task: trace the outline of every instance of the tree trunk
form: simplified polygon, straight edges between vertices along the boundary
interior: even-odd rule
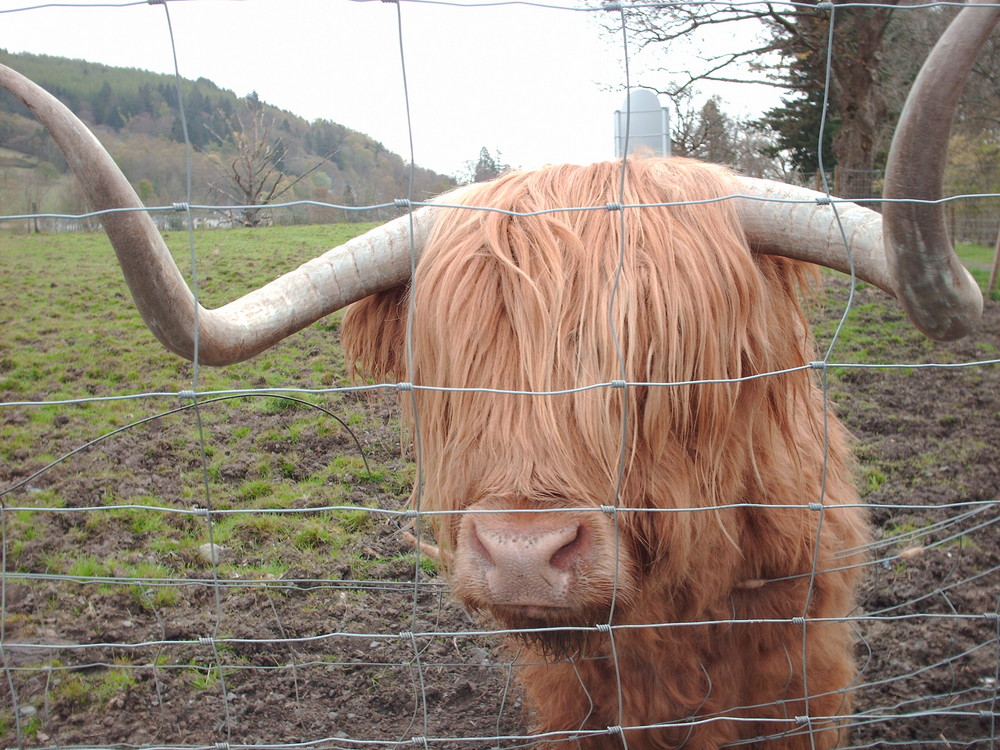
[[[833,149],[840,175],[840,196],[852,199],[877,197],[873,188],[879,128],[886,115],[886,103],[879,86],[879,67],[882,45],[891,9],[880,7],[838,9],[834,15],[834,46],[831,69],[832,87],[831,96],[840,120],[840,128],[833,140]]]

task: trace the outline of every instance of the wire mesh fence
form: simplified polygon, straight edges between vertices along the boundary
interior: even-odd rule
[[[393,383],[350,384],[339,345],[340,314],[320,321],[250,362],[212,371],[163,352],[131,307],[104,237],[51,235],[5,237],[0,388],[2,526],[0,735],[10,747],[195,748],[521,747],[541,742],[596,742],[600,747],[643,746],[649,736],[685,737],[712,723],[757,721],[759,736],[726,744],[760,746],[812,728],[819,743],[830,716],[788,712],[762,723],[754,705],[718,710],[710,689],[691,713],[646,725],[630,721],[635,692],[663,690],[634,659],[607,668],[610,686],[583,685],[588,662],[609,658],[580,652],[538,654],[494,622],[468,613],[451,595],[428,526],[439,514],[410,506],[411,489],[427,471],[398,406],[412,392]],[[873,288],[831,276],[808,309],[824,361],[813,364],[827,399],[856,436],[857,476],[874,530],[858,605],[847,618],[857,644],[858,674],[851,683],[848,747],[995,747],[997,738],[1000,619],[998,615],[998,468],[1000,311],[988,300],[983,324],[968,340],[932,345],[913,332],[896,306]],[[269,279],[276,267],[272,246],[295,245],[278,264],[291,268],[314,252],[294,227],[270,227],[249,233],[175,234],[170,248],[198,272],[205,303],[219,304]],[[539,735],[519,680],[542,661],[570,665],[585,693],[618,692],[619,712],[600,726],[585,719]],[[722,640],[762,622],[727,620],[575,623],[562,628],[622,639],[634,629],[668,641],[676,631],[701,627]],[[705,508],[639,510],[625,505],[581,509],[602,516],[701,512]],[[578,390],[613,391],[632,384],[581,381]],[[786,621],[803,632],[822,623],[800,615]],[[761,509],[749,501],[724,512],[749,515]],[[816,510],[806,497],[786,507]],[[754,670],[754,654],[747,653],[739,669]],[[199,210],[179,203],[187,222]],[[552,394],[524,393],[512,398],[550,398]]]

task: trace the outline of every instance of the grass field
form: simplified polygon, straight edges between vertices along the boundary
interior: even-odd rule
[[[84,501],[47,487],[82,462],[87,466],[92,504],[173,505],[210,504],[215,509],[280,509],[351,504],[353,483],[361,477],[395,498],[407,493],[411,468],[400,460],[390,469],[368,467],[352,435],[352,426],[370,438],[370,400],[350,394],[255,395],[214,401],[211,391],[294,388],[329,389],[348,385],[335,334],[340,316],[334,315],[254,360],[222,369],[199,368],[196,387],[205,396],[196,419],[194,409],[157,417],[188,404],[168,395],[62,405],[7,406],[0,414],[0,461],[8,467],[4,479],[25,478],[75,449],[142,420],[152,421],[113,436],[48,470],[26,485],[32,505],[63,506]],[[176,394],[194,387],[193,365],[165,351],[146,329],[132,303],[104,234],[5,235],[3,257],[6,276],[0,323],[5,333],[0,349],[0,390],[4,404],[144,394]],[[209,308],[233,299],[371,226],[357,225],[201,232],[195,236],[201,297]],[[345,511],[332,524],[327,516],[296,518],[281,515],[223,516],[214,527],[215,541],[240,551],[267,538],[289,538],[295,548],[310,549],[335,543],[339,529],[356,530],[364,521]],[[190,550],[205,542],[201,525],[192,526],[190,537],[160,514],[125,509],[113,512],[116,522],[130,525],[159,550]],[[144,432],[139,460],[173,475],[165,486],[138,493],[128,480],[136,471],[111,456]],[[189,236],[181,231],[166,237],[182,268],[190,267]],[[72,574],[77,560],[49,560],[48,572]],[[292,561],[259,559],[259,567],[279,575]],[[11,520],[10,538],[20,539],[30,513]],[[88,568],[106,573],[116,568],[114,558],[89,561]],[[318,456],[317,445],[343,449]],[[7,564],[19,564],[16,546]],[[102,466],[93,465],[99,455],[107,456]]]

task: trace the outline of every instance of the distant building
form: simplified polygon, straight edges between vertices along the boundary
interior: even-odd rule
[[[669,129],[669,113],[666,107],[661,106],[658,97],[653,91],[646,89],[631,89],[628,94],[623,109],[615,111],[615,154],[618,159],[625,155],[627,138],[627,154],[633,154],[637,152],[655,156],[669,156],[671,152]]]

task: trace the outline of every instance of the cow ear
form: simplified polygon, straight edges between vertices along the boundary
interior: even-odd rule
[[[409,301],[409,286],[399,286],[367,297],[351,305],[346,309],[341,327],[341,340],[349,373],[352,378],[370,378],[376,381],[395,380],[404,376],[406,368],[404,359],[406,326]]]

